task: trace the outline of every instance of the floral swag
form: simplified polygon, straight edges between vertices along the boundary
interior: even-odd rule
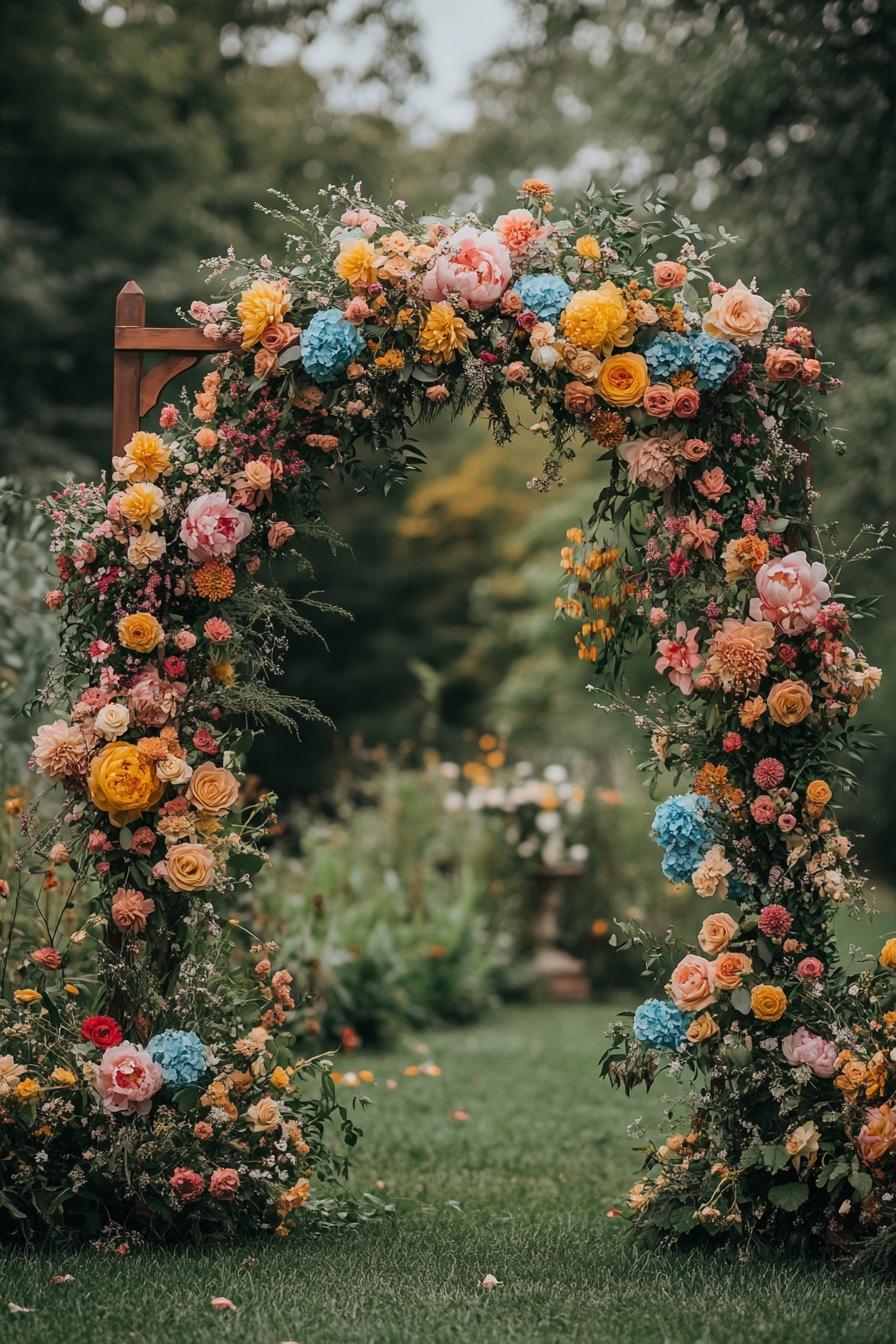
[[[589,193],[568,213],[555,209],[548,183],[527,180],[516,207],[486,227],[473,216],[410,220],[401,201],[384,209],[351,190],[329,190],[325,210],[300,211],[284,196],[276,213],[289,228],[285,261],[217,258],[205,264],[217,295],[184,315],[215,340],[231,340],[196,396],[162,408],[159,432],[136,432],[101,483],[68,485],[48,502],[59,582],[45,600],[61,619],[60,656],[44,697],[65,713],[36,732],[33,768],[64,789],[65,808],[49,827],[25,813],[28,857],[10,885],[0,1035],[0,1221],[5,1231],[54,1228],[96,1236],[228,1235],[252,1225],[286,1235],[298,1220],[328,1217],[327,1182],[344,1171],[344,1153],[328,1138],[334,1118],[350,1146],[358,1132],[334,1095],[327,1062],[291,1059],[292,976],[242,924],[275,799],[248,789],[240,764],[260,717],[286,725],[314,708],[273,688],[285,634],[311,628],[275,582],[283,558],[307,572],[307,542],[325,536],[320,489],[337,476],[360,488],[390,488],[425,460],[410,434],[439,412],[484,414],[502,441],[513,435],[512,408],[528,405],[548,450],[536,491],[557,483],[580,441],[597,448],[607,478],[587,527],[569,529],[559,613],[576,621],[578,654],[651,739],[650,774],[686,775],[690,790],[659,803],[653,829],[670,882],[689,883],[711,904],[692,949],[630,929],[662,991],[616,1028],[603,1070],[627,1089],[664,1069],[697,1077],[687,1129],[651,1145],[627,1215],[650,1244],[697,1237],[842,1244],[895,1235],[894,941],[884,947],[880,968],[847,977],[833,943],[831,912],[862,894],[851,844],[837,826],[833,800],[854,783],[847,764],[869,740],[854,715],[880,681],[850,633],[867,608],[837,596],[847,552],[823,553],[810,525],[809,447],[824,436],[823,395],[838,385],[820,362],[798,293],[767,301],[751,283],[720,284],[710,270],[716,246],[652,197],[636,217],[620,196]],[[641,703],[611,689],[628,654],[647,642],[663,686]],[[36,919],[45,945],[27,941]]]

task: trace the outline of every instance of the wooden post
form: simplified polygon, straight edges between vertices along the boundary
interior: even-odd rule
[[[141,418],[153,409],[166,385],[179,374],[193,366],[206,354],[231,350],[239,338],[211,339],[193,327],[153,328],[145,326],[146,302],[142,288],[134,281],[127,281],[116,299],[114,339],[112,455],[118,455],[140,426]],[[144,375],[143,358],[145,352],[162,355],[161,360]]]

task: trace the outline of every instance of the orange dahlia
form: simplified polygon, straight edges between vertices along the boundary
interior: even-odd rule
[[[206,562],[194,572],[193,578],[196,591],[202,597],[210,601],[220,601],[232,595],[235,585],[234,571],[221,561],[212,560]]]

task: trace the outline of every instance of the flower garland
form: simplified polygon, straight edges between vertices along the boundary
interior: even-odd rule
[[[288,1062],[291,978],[257,942],[234,961],[222,909],[259,870],[273,800],[248,794],[239,766],[259,715],[284,725],[314,708],[273,688],[285,632],[311,628],[277,586],[272,562],[284,557],[307,571],[306,542],[322,535],[320,492],[333,477],[387,490],[425,460],[412,435],[438,412],[484,414],[502,441],[513,435],[512,407],[527,405],[548,450],[536,491],[557,483],[582,437],[599,448],[610,473],[588,530],[570,529],[561,612],[578,620],[578,654],[608,676],[645,637],[674,698],[665,716],[654,697],[638,719],[652,734],[656,764],[694,774],[692,792],[660,805],[654,827],[668,876],[736,909],[705,920],[699,947],[669,970],[669,999],[646,1003],[605,1063],[616,1081],[650,1080],[666,1051],[675,1070],[692,1063],[708,1076],[693,1131],[649,1152],[650,1173],[632,1198],[635,1220],[657,1240],[701,1228],[737,1234],[754,1225],[782,1238],[836,1214],[838,1229],[867,1224],[870,1181],[891,1142],[889,1100],[865,1116],[867,1100],[889,1098],[884,1058],[858,1030],[856,989],[839,970],[827,920],[830,906],[860,885],[831,811],[833,788],[848,783],[847,752],[864,744],[851,716],[879,678],[848,637],[853,617],[831,593],[839,576],[783,538],[807,527],[806,444],[824,428],[818,395],[831,389],[795,295],[768,302],[749,284],[720,285],[709,270],[715,246],[652,198],[638,220],[620,196],[588,194],[569,214],[556,210],[548,183],[528,179],[517,206],[486,227],[473,215],[411,220],[402,201],[382,208],[355,191],[330,189],[324,210],[299,211],[285,196],[276,212],[290,228],[285,260],[214,258],[206,266],[217,293],[185,315],[213,339],[232,339],[194,398],[163,407],[159,432],[137,432],[99,484],[68,486],[49,502],[59,580],[46,603],[61,616],[61,657],[46,696],[66,713],[35,734],[34,768],[66,791],[66,808],[46,834],[26,815],[30,849],[52,865],[55,889],[42,868],[27,925],[28,874],[19,873],[2,970],[13,991],[0,1017],[0,1168],[4,1227],[45,1223],[95,1233],[111,1222],[137,1235],[229,1233],[252,1224],[288,1233],[300,1209],[328,1209],[307,1183],[340,1170],[324,1126],[335,1112],[350,1144],[357,1135],[325,1072],[319,1100],[303,1090],[310,1066]],[[61,911],[52,907],[60,873],[70,874]],[[44,946],[27,942],[35,920],[46,931]],[[75,928],[67,910],[87,906]],[[875,1004],[867,976],[859,997]]]

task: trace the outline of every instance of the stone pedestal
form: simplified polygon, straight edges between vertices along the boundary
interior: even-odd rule
[[[580,867],[570,864],[539,868],[535,873],[536,903],[531,924],[531,937],[533,948],[532,972],[541,995],[553,1001],[586,1001],[590,996],[590,985],[584,962],[573,957],[557,946],[560,912],[563,902],[566,884],[581,873]]]

